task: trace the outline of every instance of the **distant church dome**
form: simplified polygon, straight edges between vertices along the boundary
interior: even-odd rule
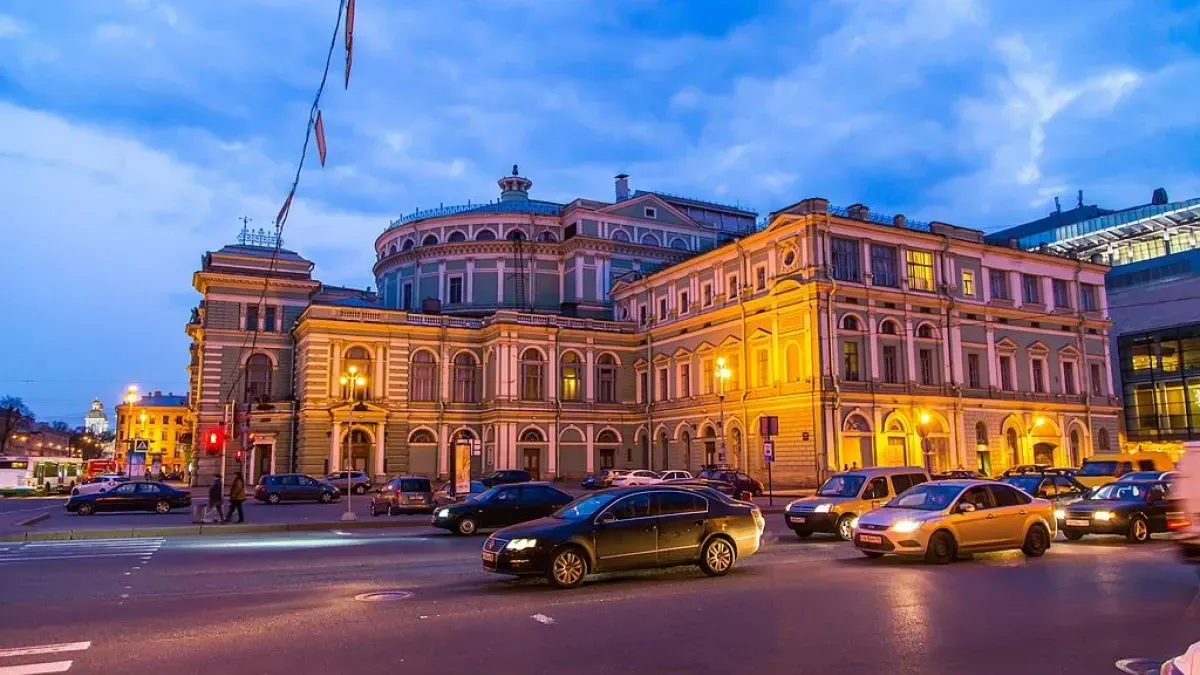
[[[104,410],[103,404],[99,398],[94,399],[90,410],[84,415],[84,427],[92,433],[98,434],[107,432],[109,427],[109,420]]]

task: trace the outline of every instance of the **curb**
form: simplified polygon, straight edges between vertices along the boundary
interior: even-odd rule
[[[184,526],[132,528],[119,528],[99,530],[70,530],[0,534],[0,542],[28,542],[74,540],[186,536],[248,534],[279,532],[295,532],[361,529],[380,529],[422,527],[430,527],[427,521],[416,522],[408,521],[334,521],[336,522],[246,525],[219,525],[215,524]]]

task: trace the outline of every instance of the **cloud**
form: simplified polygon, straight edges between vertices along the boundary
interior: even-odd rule
[[[0,39],[16,37],[23,35],[27,32],[23,24],[11,16],[0,14]]]

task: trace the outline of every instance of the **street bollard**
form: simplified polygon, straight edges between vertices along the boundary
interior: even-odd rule
[[[205,505],[200,503],[194,502],[191,505],[191,522],[195,524],[200,524],[204,523]]]

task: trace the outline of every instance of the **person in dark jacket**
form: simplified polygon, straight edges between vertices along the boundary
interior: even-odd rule
[[[217,522],[223,521],[222,511],[223,497],[223,486],[220,474],[215,474],[213,482],[209,490],[209,502],[208,509],[215,512]]]
[[[245,521],[242,505],[246,498],[245,483],[241,473],[237,473],[231,483],[230,492],[230,506],[223,522],[227,523],[232,519],[235,509],[238,516],[238,524]]]

